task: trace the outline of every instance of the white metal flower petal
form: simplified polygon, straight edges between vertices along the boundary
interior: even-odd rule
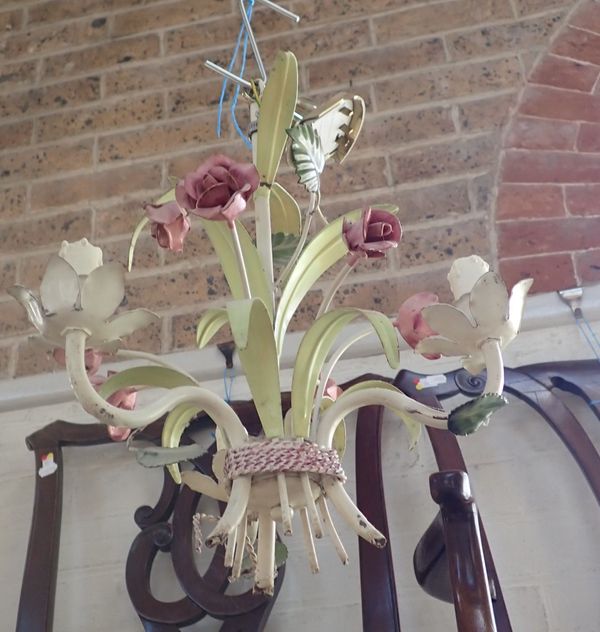
[[[107,323],[104,329],[104,337],[106,341],[110,341],[117,340],[131,334],[135,331],[160,320],[159,316],[148,310],[143,308],[133,310],[124,312],[116,316]]]
[[[421,354],[441,354],[444,356],[460,356],[464,355],[464,348],[456,342],[439,336],[434,336],[423,339],[416,345],[416,351]]]
[[[113,262],[94,269],[84,281],[81,290],[81,306],[83,310],[90,312],[100,319],[107,319],[116,311],[123,299],[125,291],[124,276],[124,270],[118,262]]]
[[[73,309],[77,306],[79,298],[80,288],[79,278],[74,268],[64,259],[54,254],[50,259],[43,277],[40,287],[40,293],[42,305],[46,313],[50,314]]]
[[[509,301],[509,319],[508,323],[510,327],[516,334],[520,329],[525,303],[526,296],[533,283],[533,279],[530,278],[519,281],[512,289]]]
[[[493,330],[504,324],[508,317],[508,293],[504,283],[497,273],[490,271],[480,277],[473,287],[469,297],[469,306],[470,312],[476,323],[480,327],[484,330]]]
[[[26,311],[29,322],[41,333],[43,333],[45,327],[43,310],[41,304],[35,295],[28,289],[20,285],[15,285],[8,289],[8,293],[16,299],[23,307]]]
[[[60,249],[58,255],[70,264],[80,276],[87,276],[95,269],[103,265],[103,254],[101,248],[94,246],[85,238],[81,240],[74,242],[63,241]]]
[[[440,335],[451,340],[455,341],[460,345],[470,346],[473,343],[475,335],[475,328],[464,313],[452,305],[444,304],[436,304],[425,307],[422,311],[422,315],[429,326]]]
[[[454,261],[447,276],[454,299],[457,301],[466,294],[470,293],[478,279],[489,271],[489,264],[480,257],[476,255],[470,255],[472,256],[459,258]]]

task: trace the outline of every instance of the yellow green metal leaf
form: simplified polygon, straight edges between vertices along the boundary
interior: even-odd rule
[[[197,325],[196,338],[196,342],[199,348],[202,348],[208,344],[213,337],[228,321],[228,316],[226,310],[223,308],[209,308],[204,312]]]
[[[290,275],[280,298],[275,324],[275,340],[280,354],[286,330],[298,306],[309,291],[322,274],[346,255],[348,251],[347,247],[342,237],[342,227],[344,219],[354,221],[360,217],[363,209],[356,209],[333,221],[316,235],[302,253]],[[384,204],[373,204],[374,207],[394,213],[398,211],[398,207]]]
[[[180,386],[196,385],[196,383],[189,377],[175,370],[160,366],[143,366],[123,370],[111,376],[99,387],[98,391],[101,397],[106,398],[121,389],[132,387],[154,387],[171,389]]]
[[[133,231],[128,252],[128,271],[131,271],[132,267],[135,248],[138,240],[142,231],[145,227],[150,221],[148,217],[144,215],[138,223]]]
[[[290,235],[300,235],[302,226],[302,215],[298,204],[288,191],[276,182],[271,187],[270,201],[272,233],[282,233]]]
[[[333,447],[338,453],[340,459],[343,459],[346,448],[346,426],[345,421],[343,418],[336,428],[332,442]],[[335,401],[328,397],[324,397],[321,402],[320,410],[323,411],[327,410]]]
[[[278,360],[273,333],[272,324],[268,310],[264,302],[259,298],[235,301],[227,303],[227,312],[236,347],[264,432],[268,438],[283,436],[283,420],[281,402]]]
[[[296,58],[291,52],[279,52],[277,56],[262,95],[258,119],[256,153],[256,166],[262,181],[271,185],[274,181],[287,140],[286,130],[292,125],[298,94],[298,66]]]
[[[308,437],[310,430],[310,419],[319,378],[324,363],[337,337],[344,327],[358,317],[365,317],[373,327],[379,338],[390,366],[396,369],[399,363],[399,350],[396,329],[388,317],[376,311],[348,307],[336,309],[326,313],[313,323],[302,339],[297,354],[293,374],[291,396],[294,436]]]
[[[398,408],[393,408],[392,410],[403,422],[408,430],[411,450],[415,447],[420,437],[423,425],[415,421],[402,409]],[[382,388],[400,393],[401,391],[391,383],[379,380],[368,380],[356,384],[344,391],[340,398],[349,393],[365,390],[372,388]]]
[[[230,288],[231,293],[234,299],[245,299],[244,287],[235,252],[231,232],[226,222],[206,220],[202,219],[201,222],[219,258],[223,272]],[[271,292],[262,266],[258,252],[250,236],[239,220],[236,224],[239,238],[252,296],[261,298],[267,307],[272,304]],[[271,309],[269,313],[272,319]]]
[[[201,410],[198,406],[182,403],[171,411],[168,415],[165,421],[161,437],[161,443],[163,447],[170,448],[176,448],[179,444],[183,433],[191,421]],[[177,484],[181,484],[181,476],[180,469],[177,463],[167,464],[167,468],[173,479]]]

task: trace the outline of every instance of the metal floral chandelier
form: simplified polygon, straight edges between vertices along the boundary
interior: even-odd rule
[[[395,207],[374,203],[329,222],[321,206],[321,175],[330,160],[343,161],[358,139],[366,110],[362,98],[344,94],[319,107],[298,98],[298,65],[292,52],[280,52],[267,77],[250,24],[253,2],[240,2],[242,26],[236,49],[250,42],[261,78],[249,81],[208,61],[209,66],[236,84],[233,92],[248,101],[251,119],[247,139],[252,151],[252,162],[238,162],[226,156],[215,155],[188,174],[153,204],[146,205],[145,214],[133,234],[129,258],[131,268],[137,238],[148,226],[160,247],[181,252],[193,220],[201,225],[218,256],[232,296],[225,306],[206,309],[197,326],[197,345],[204,348],[222,327],[229,325],[264,433],[252,438],[230,405],[187,374],[146,353],[153,365],[123,370],[104,379],[95,375],[105,353],[128,355],[121,338],[159,318],[144,308],[114,315],[125,294],[124,269],[117,263],[102,265],[102,251],[84,240],[63,246],[49,261],[38,296],[18,285],[11,289],[44,342],[65,365],[75,395],[85,410],[107,425],[118,439],[166,415],[161,448],[137,451],[143,465],[167,465],[175,481],[227,504],[205,544],[223,544],[232,580],[240,577],[247,552],[256,546],[254,582],[256,590],[272,594],[276,564],[276,524],[290,536],[295,515],[299,516],[312,571],[319,570],[313,539],[328,534],[342,563],[349,561],[328,509],[330,504],[357,534],[376,546],[385,546],[385,537],[365,518],[344,489],[346,478],[341,462],[345,446],[344,418],[362,406],[382,403],[396,413],[416,442],[423,424],[467,435],[488,422],[492,411],[504,405],[502,349],[516,337],[531,280],[520,281],[509,295],[500,277],[478,256],[457,259],[448,276],[454,304],[440,304],[435,295],[422,291],[401,305],[396,321],[377,311],[352,307],[332,308],[337,291],[350,271],[368,258],[383,257],[400,242],[402,233]],[[398,330],[407,343],[427,357],[459,356],[470,373],[488,370],[484,395],[449,412],[421,405],[385,381],[366,381],[341,392],[330,379],[336,362],[355,341],[375,332],[391,368],[399,367]],[[293,371],[290,411],[283,415],[280,389],[280,358],[288,325],[304,297],[318,280],[341,261],[342,266],[324,297],[316,318],[301,340]],[[178,446],[184,429],[201,410],[210,416],[217,426],[217,452],[213,461],[213,478],[192,470],[180,471],[179,462],[199,455],[199,446]],[[307,196],[306,211],[276,180],[286,150]],[[143,386],[168,389],[152,403],[136,407],[134,390]],[[253,203],[256,223],[256,243],[238,217]],[[365,330],[338,343],[342,329],[357,319],[368,323]],[[260,2],[292,19],[297,17],[269,0]]]

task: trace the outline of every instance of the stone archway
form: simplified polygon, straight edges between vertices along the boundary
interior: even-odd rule
[[[534,290],[538,292],[600,282],[600,1],[581,0],[530,72],[506,131],[500,161],[495,223],[500,271],[509,284],[527,276],[536,278]]]

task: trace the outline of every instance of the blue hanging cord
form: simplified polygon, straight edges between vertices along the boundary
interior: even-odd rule
[[[226,368],[224,369],[223,378],[225,401],[229,404],[231,401],[231,396],[234,377],[232,370]]]
[[[239,76],[243,77],[246,65],[249,34],[242,23],[231,60],[227,69],[232,72],[237,60],[240,47],[242,45],[242,53],[241,66]],[[240,86],[236,84],[233,95],[230,107],[230,111],[235,129],[248,148],[252,150],[252,145],[250,141],[239,125],[235,111],[236,109],[240,90]],[[217,136],[221,137],[221,126],[225,96],[228,83],[228,79],[224,78],[219,101],[217,127]],[[248,0],[248,4],[246,8],[246,14],[251,21],[254,0]]]

